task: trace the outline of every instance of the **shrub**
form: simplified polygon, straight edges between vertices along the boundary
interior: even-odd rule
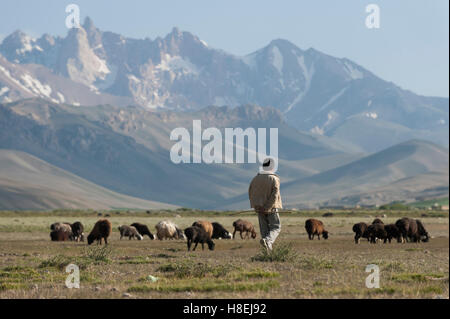
[[[262,247],[260,253],[252,257],[251,261],[274,262],[286,262],[295,260],[298,257],[293,248],[291,243],[283,243],[276,246],[271,250],[267,250]]]

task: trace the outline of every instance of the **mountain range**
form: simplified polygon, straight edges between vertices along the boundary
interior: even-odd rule
[[[193,119],[202,120],[202,127],[216,127],[223,131],[227,127],[249,127],[278,128],[279,160],[279,173],[283,183],[283,193],[286,207],[315,207],[328,201],[345,203],[349,202],[348,197],[353,195],[352,205],[382,203],[385,198],[364,194],[380,187],[390,188],[392,184],[410,178],[416,178],[415,185],[420,185],[415,192],[396,197],[397,192],[390,192],[391,198],[411,200],[425,195],[444,196],[448,193],[448,150],[432,143],[423,141],[405,142],[374,154],[361,153],[328,137],[303,132],[291,127],[284,121],[282,113],[277,109],[252,105],[234,107],[209,107],[196,112],[167,111],[153,112],[137,107],[124,108],[110,105],[80,106],[50,102],[42,99],[28,99],[0,105],[0,149],[21,151],[106,189],[129,196],[179,206],[209,209],[248,209],[247,185],[257,171],[257,164],[174,164],[170,159],[170,149],[176,143],[169,139],[171,130],[178,127],[185,127],[192,133]],[[52,185],[55,181],[43,178],[43,184]],[[430,174],[440,176],[430,180]]]
[[[333,57],[311,48],[304,51],[287,40],[274,40],[265,47],[242,57],[213,48],[193,34],[175,28],[165,38],[133,39],[97,29],[91,19],[87,18],[80,29],[71,29],[65,37],[56,37],[46,34],[35,40],[19,30],[4,38],[0,48],[0,209],[95,208],[166,208],[181,206],[208,209],[248,209],[247,186],[257,171],[257,164],[175,164],[170,160],[171,130],[183,126],[192,134],[193,120],[201,120],[202,128],[215,127],[222,132],[227,128],[278,128],[279,169],[285,206],[291,208],[349,205],[376,205],[398,200],[411,201],[448,195],[449,98],[420,96],[381,79],[361,66],[347,59]]]
[[[420,96],[381,79],[363,67],[345,58],[336,58],[311,48],[304,51],[287,40],[278,39],[271,42],[265,47],[245,56],[238,56],[213,48],[193,34],[175,28],[164,38],[148,39],[132,39],[115,33],[99,30],[90,18],[86,18],[83,25],[77,29],[70,29],[66,37],[56,37],[46,34],[35,40],[21,31],[17,31],[6,37],[0,45],[0,101],[9,102],[23,98],[40,97],[56,103],[67,103],[77,105],[97,105],[106,103],[119,106],[135,105],[150,110],[198,110],[211,105],[232,107],[249,104],[275,107],[284,115],[288,124],[300,130],[336,138],[351,144],[366,152],[374,152],[411,139],[422,139],[434,142],[448,147],[449,139],[449,99],[445,98]]]

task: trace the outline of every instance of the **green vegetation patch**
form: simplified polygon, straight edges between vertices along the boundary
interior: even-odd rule
[[[411,273],[403,273],[399,274],[395,274],[391,276],[391,280],[395,282],[407,282],[405,283],[414,282],[426,282],[430,280],[435,279],[443,278],[445,276],[442,274],[435,274],[429,273],[431,274]]]
[[[165,273],[170,273],[172,277],[181,278],[187,278],[194,277],[192,278],[210,277],[214,277],[216,278],[224,276],[239,268],[231,264],[219,265],[210,265],[206,263],[198,262],[194,262],[191,260],[185,260],[165,264],[157,268],[157,271]]]
[[[251,256],[251,261],[272,262],[287,262],[294,261],[298,256],[293,247],[292,243],[281,243],[280,245],[274,246],[272,250],[267,250],[262,247],[260,253],[252,257]]]
[[[209,280],[191,280],[189,281],[180,281],[174,282],[156,283],[153,285],[139,285],[128,288],[128,292],[134,292],[138,293],[155,291],[160,292],[185,292],[190,291],[203,292],[220,291],[229,292],[252,291],[268,291],[269,289],[279,287],[279,281],[272,280],[261,282],[233,282],[222,280],[215,281]]]
[[[51,267],[59,269],[64,269],[67,265],[71,264],[75,264],[81,269],[86,269],[90,265],[95,265],[111,263],[112,261],[111,256],[112,250],[109,246],[105,246],[97,247],[87,247],[81,256],[70,257],[63,255],[56,255],[48,259],[43,261],[39,264],[38,268],[47,268]]]
[[[301,269],[307,270],[318,269],[331,269],[335,267],[333,261],[327,260],[322,258],[312,257],[305,257],[300,259],[299,265]]]

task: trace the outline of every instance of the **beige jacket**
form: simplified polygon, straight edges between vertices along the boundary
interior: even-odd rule
[[[257,174],[251,182],[248,191],[250,203],[251,207],[255,209],[255,211],[267,214],[271,213],[274,208],[278,209],[282,209],[282,202],[280,192],[280,181],[278,176],[273,173],[262,172]]]

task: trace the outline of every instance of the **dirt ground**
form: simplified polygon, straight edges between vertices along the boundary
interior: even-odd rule
[[[124,239],[119,241],[118,225],[139,222],[147,224],[153,233],[155,223],[161,220],[171,220],[184,229],[197,220],[217,221],[231,232],[233,221],[239,218],[247,219],[257,226],[257,218],[254,214],[240,215],[234,213],[189,215],[181,212],[156,215],[149,213],[112,215],[107,218],[114,224],[108,247],[72,242],[51,242],[49,236],[49,225],[57,221],[69,222],[82,221],[87,234],[99,217],[95,213],[58,215],[3,212],[0,216],[0,298],[255,298],[449,298],[449,216],[435,215],[421,218],[432,238],[428,243],[412,243],[370,244],[363,239],[357,246],[353,241],[352,224],[362,221],[370,223],[376,214],[363,212],[354,216],[336,213],[333,217],[320,217],[330,234],[329,240],[308,240],[304,226],[305,220],[310,217],[308,213],[281,214],[282,230],[274,249],[286,258],[273,261],[261,261],[254,257],[261,254],[259,239],[241,240],[239,236],[231,240],[215,240],[216,247],[215,251],[203,250],[200,245],[195,252],[187,252],[186,242],[181,240],[149,240],[147,236],[141,241]],[[72,263],[80,268],[80,288],[68,289],[65,284],[67,276],[66,266]],[[366,278],[371,274],[365,270],[369,264],[377,264],[380,277],[379,288],[366,288]],[[403,213],[391,212],[382,220],[386,223],[395,222]]]

